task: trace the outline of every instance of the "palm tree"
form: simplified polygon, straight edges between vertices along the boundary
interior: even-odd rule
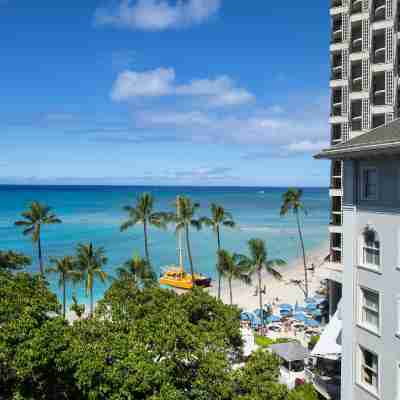
[[[105,251],[103,247],[95,248],[92,243],[87,244],[79,244],[77,248],[77,264],[82,273],[82,278],[85,282],[85,287],[86,295],[90,294],[90,315],[93,315],[94,304],[93,303],[93,288],[95,279],[98,278],[104,283],[108,278],[108,274],[102,270],[103,266],[107,263],[108,259],[105,255]]]
[[[60,259],[56,258],[51,258],[50,261],[53,265],[53,266],[47,269],[46,272],[51,273],[55,273],[59,275],[58,283],[60,288],[62,288],[63,294],[63,316],[65,319],[66,313],[66,286],[68,281],[72,281],[79,276],[79,272],[75,270],[76,262],[74,258],[70,256],[66,256]]]
[[[211,207],[211,218],[205,217],[201,218],[200,222],[207,226],[212,228],[217,238],[217,261],[219,260],[218,256],[221,249],[220,230],[221,226],[225,227],[234,228],[235,226],[232,215],[228,212],[221,206],[212,203],[210,209]],[[217,263],[218,281],[218,300],[221,296],[221,274],[220,269]]]
[[[195,281],[193,260],[192,257],[190,242],[190,227],[194,227],[195,229],[200,230],[202,225],[200,220],[194,218],[196,213],[200,206],[199,203],[193,202],[190,198],[182,196],[178,196],[176,202],[176,214],[172,215],[169,219],[176,223],[176,232],[183,230],[185,235],[186,247],[189,260],[191,273],[193,282]]]
[[[21,226],[25,227],[23,231],[23,235],[32,235],[32,242],[38,244],[38,254],[40,270],[41,275],[44,279],[44,270],[42,254],[41,239],[41,229],[42,225],[57,224],[62,222],[55,214],[51,213],[51,208],[48,206],[35,201],[30,205],[29,209],[21,214],[24,218],[23,220],[19,220],[15,222],[15,226]]]
[[[145,259],[141,258],[142,257],[136,255],[132,258],[124,263],[123,267],[117,269],[119,278],[122,279],[141,283],[145,287],[150,287],[154,285],[157,281],[156,275]]]
[[[130,227],[135,226],[138,224],[143,224],[144,238],[145,257],[149,265],[151,265],[148,244],[148,227],[153,225],[154,227],[166,229],[165,213],[157,213],[153,211],[154,203],[154,199],[152,195],[148,193],[144,193],[138,198],[135,206],[125,206],[124,210],[128,212],[128,219],[121,225],[120,230],[125,231]]]
[[[302,189],[290,188],[282,195],[283,203],[281,207],[280,215],[284,216],[288,214],[291,209],[296,217],[297,226],[298,230],[299,238],[302,250],[304,269],[305,284],[304,286],[306,299],[309,295],[308,281],[307,270],[307,266],[305,250],[304,242],[300,222],[300,212],[306,213],[305,207],[301,200],[303,192]]]
[[[230,303],[232,306],[233,302],[232,285],[232,280],[235,279],[242,281],[250,285],[251,279],[249,273],[249,269],[244,265],[239,262],[243,259],[242,255],[235,254],[231,254],[225,250],[218,250],[218,274],[223,276],[227,278],[229,286],[230,299]]]
[[[260,239],[251,239],[248,243],[250,253],[250,257],[244,256],[240,256],[239,264],[244,268],[248,269],[250,275],[256,274],[258,279],[258,284],[259,304],[260,310],[263,310],[262,287],[261,288],[262,280],[262,271],[264,270],[271,274],[275,279],[281,279],[282,277],[281,273],[274,268],[286,265],[285,261],[281,259],[275,259],[269,260],[265,242]],[[262,324],[264,318],[262,316]]]

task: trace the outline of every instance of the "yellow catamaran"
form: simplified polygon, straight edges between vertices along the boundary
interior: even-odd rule
[[[185,271],[183,263],[182,240],[180,231],[177,232],[179,266],[172,265],[165,268],[159,280],[160,284],[182,289],[192,289],[194,286],[209,287],[211,283],[211,278],[200,274],[195,273],[193,278],[191,274]],[[179,203],[177,200],[177,207]]]

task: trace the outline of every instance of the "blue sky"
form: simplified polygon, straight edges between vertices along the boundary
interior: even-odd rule
[[[0,183],[221,185],[326,186],[328,182],[328,163],[313,160],[311,155],[328,143],[328,55],[329,26],[328,5],[324,2],[290,2],[207,0],[164,1],[154,0],[88,0],[65,3],[49,1],[0,0],[1,71],[0,146],[3,150],[0,162]]]

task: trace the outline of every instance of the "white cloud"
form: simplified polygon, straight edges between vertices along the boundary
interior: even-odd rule
[[[175,73],[173,69],[169,68],[159,68],[154,70],[143,72],[138,72],[127,70],[121,73],[114,84],[112,89],[111,96],[114,101],[120,101],[137,97],[158,97],[170,94],[173,89],[173,85],[175,78]]]
[[[188,96],[204,98],[210,106],[220,107],[246,104],[255,100],[255,96],[244,88],[237,87],[232,79],[227,76],[220,76],[214,79],[194,79],[187,84],[179,85],[175,82],[176,75],[173,68],[157,68],[157,69],[141,72],[127,70],[121,73],[114,84],[111,93],[112,100],[121,101],[134,98],[153,97],[160,97],[168,95],[183,96]]]
[[[221,0],[176,0],[172,1],[168,0],[139,0],[135,1],[125,0],[121,0],[121,2],[115,7],[97,9],[95,16],[96,23],[100,25],[110,25],[138,30],[158,31],[201,23],[217,13],[221,5]]]

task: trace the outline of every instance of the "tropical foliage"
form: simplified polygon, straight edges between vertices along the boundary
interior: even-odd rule
[[[236,225],[231,214],[227,211],[221,206],[214,203],[212,203],[210,207],[211,211],[211,217],[205,217],[201,218],[201,223],[206,226],[211,227],[216,236],[217,240],[217,262],[218,284],[218,297],[220,300],[221,294],[221,274],[218,262],[219,258],[218,255],[221,249],[221,227],[234,228]]]
[[[99,279],[104,284],[108,278],[108,274],[103,270],[103,266],[107,263],[108,259],[105,255],[105,251],[103,247],[95,248],[92,243],[87,244],[79,244],[77,248],[77,265],[81,273],[82,278],[85,282],[85,287],[86,295],[89,295],[90,299],[90,315],[93,315],[94,307],[93,291],[95,279]]]
[[[218,254],[218,269],[219,275],[224,277],[228,280],[230,299],[230,304],[233,305],[232,280],[236,280],[241,281],[247,284],[251,284],[251,279],[249,273],[249,269],[247,266],[240,262],[243,258],[243,256],[236,254],[232,254],[225,250],[220,250]]]
[[[37,243],[38,249],[38,255],[40,271],[42,277],[44,277],[44,266],[42,253],[41,236],[41,229],[43,225],[58,224],[62,222],[55,214],[51,212],[51,208],[47,205],[43,205],[36,201],[35,201],[30,205],[29,209],[21,214],[24,219],[16,221],[15,224],[16,226],[20,226],[24,228],[23,233],[25,235],[31,235],[33,243]]]
[[[66,256],[60,259],[56,258],[51,258],[50,260],[52,267],[48,268],[45,272],[53,273],[58,275],[58,284],[62,291],[63,316],[65,319],[66,313],[66,306],[67,294],[66,290],[68,281],[75,281],[80,279],[81,274],[76,268],[77,264],[75,259],[71,256]]]
[[[124,263],[123,267],[118,268],[117,273],[119,278],[122,279],[130,280],[134,283],[144,287],[149,287],[154,285],[157,283],[157,279],[156,275],[151,267],[146,260],[136,255],[134,257]]]
[[[152,226],[165,229],[166,227],[165,213],[158,212],[154,212],[154,199],[152,195],[148,193],[143,193],[137,200],[136,204],[133,206],[125,206],[124,209],[128,214],[128,218],[120,227],[121,231],[124,231],[131,227],[141,224],[143,225],[145,258],[150,266],[151,266],[149,249],[148,228]]]
[[[302,200],[303,190],[294,188],[289,188],[283,195],[282,200],[282,204],[280,213],[282,217],[286,215],[291,211],[295,214],[300,244],[302,249],[302,253],[304,268],[304,278],[305,276],[304,290],[305,298],[309,297],[309,292],[307,270],[307,265],[305,249],[304,241],[300,221],[300,212],[307,214]]]
[[[268,254],[265,242],[260,239],[250,239],[248,243],[250,257],[245,256],[241,256],[240,265],[248,270],[250,275],[257,275],[259,303],[259,309],[263,311],[263,299],[262,276],[262,272],[265,271],[271,275],[274,279],[281,279],[282,277],[281,273],[275,268],[286,265],[285,261],[281,259],[268,259]],[[264,318],[262,318],[262,323],[264,323]]]
[[[240,361],[242,341],[239,328],[239,309],[223,304],[198,288],[183,295],[155,287],[143,289],[124,279],[115,279],[97,307],[93,318],[80,320],[70,324],[52,314],[59,311],[60,307],[55,297],[49,290],[44,280],[22,273],[0,272],[0,399],[72,399],[85,400],[100,399],[189,400],[193,399],[230,400],[315,400],[313,388],[307,386],[293,391],[278,383],[279,361],[272,355],[263,351],[255,352],[241,368],[233,368],[234,363]]]
[[[194,266],[191,248],[190,239],[190,227],[197,229],[195,230],[200,230],[202,226],[201,219],[196,219],[195,217],[197,212],[200,207],[199,203],[193,202],[190,198],[183,196],[179,196],[176,200],[176,214],[170,214],[168,218],[169,221],[175,223],[176,227],[176,232],[183,231],[185,236],[186,248],[190,266],[190,271],[192,276],[192,280],[195,281],[194,272]]]
[[[23,254],[12,251],[0,251],[0,271],[2,270],[9,271],[13,271],[20,270],[27,266],[31,265],[31,258]]]

